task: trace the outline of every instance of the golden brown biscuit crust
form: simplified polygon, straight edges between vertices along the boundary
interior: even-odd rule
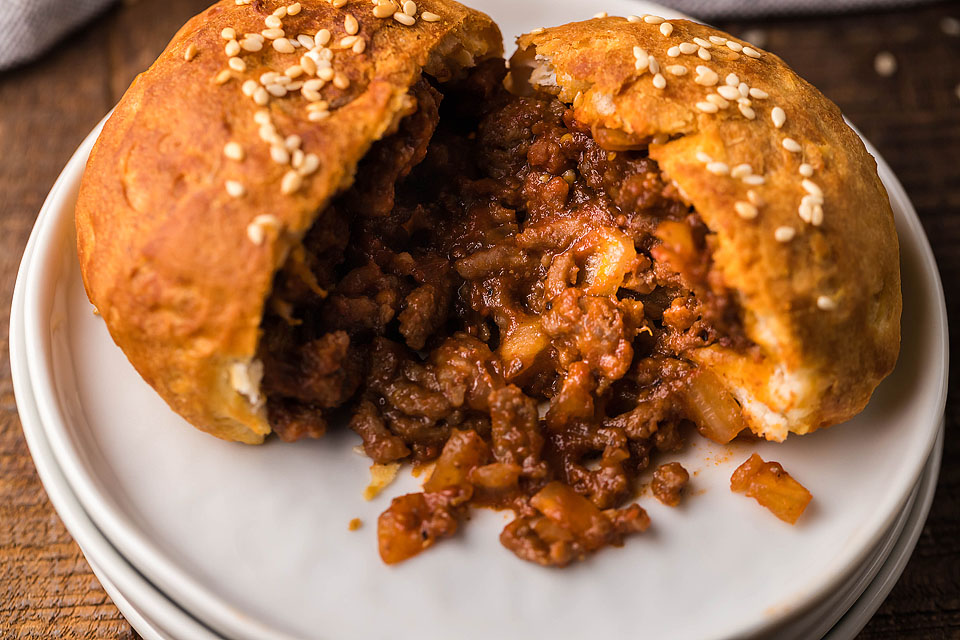
[[[265,107],[243,92],[243,83],[270,71],[282,73],[299,62],[307,47],[274,46],[269,31],[260,50],[243,35],[271,29],[266,17],[294,2],[257,0],[245,5],[223,0],[187,22],[152,67],[135,80],[104,127],[87,164],[75,210],[80,264],[88,295],[103,316],[112,336],[139,372],[177,412],[198,427],[222,438],[257,444],[270,432],[259,397],[255,355],[263,306],[279,266],[333,196],[351,184],[358,161],[411,108],[407,92],[422,70],[442,81],[481,59],[503,54],[500,32],[490,18],[450,0],[421,0],[413,25],[372,15],[375,8],[368,0],[354,0],[337,9],[325,0],[301,0],[295,15],[280,15],[285,38],[331,31],[332,66],[338,74],[320,90],[331,116],[311,122],[304,93],[299,89],[282,98],[270,95]],[[270,131],[262,132],[263,109],[279,137],[299,136],[301,142],[289,145],[315,157],[298,170],[271,157]],[[225,29],[236,31],[239,53]],[[342,38],[357,35],[363,46]],[[357,34],[353,30],[348,14],[358,21]],[[314,78],[307,72],[291,81]]]
[[[741,355],[717,346],[702,350],[694,357],[717,370],[740,402],[752,430],[779,441],[790,431],[804,433],[848,419],[863,409],[878,383],[893,370],[899,350],[901,301],[898,244],[892,212],[873,159],[832,102],[798,76],[778,57],[709,27],[683,20],[605,18],[554,27],[520,37],[512,69],[535,68],[532,80],[574,106],[578,120],[651,142],[650,153],[716,235],[715,268],[739,296],[749,337],[760,346],[761,356]]]

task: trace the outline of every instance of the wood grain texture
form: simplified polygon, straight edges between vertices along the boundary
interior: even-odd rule
[[[138,638],[112,605],[49,503],[33,467],[18,421],[10,376],[7,345],[10,300],[20,257],[42,201],[76,146],[119,97],[137,72],[145,69],[187,17],[206,7],[208,0],[140,0],[122,3],[61,43],[39,62],[0,75],[0,266],[0,638]],[[757,30],[766,41],[756,43],[776,53],[833,99],[883,154],[901,180],[918,211],[936,255],[945,287],[952,332],[960,335],[960,95],[960,38],[943,34],[938,25],[943,16],[960,16],[960,6],[946,3],[916,11],[719,25],[730,32],[755,40]],[[960,392],[954,380],[949,388],[946,448],[935,502],[914,556],[892,594],[860,636],[863,640],[960,638]],[[874,72],[874,57],[883,50],[893,53],[899,64],[896,74],[884,78]],[[957,347],[951,348],[953,362],[960,361]]]

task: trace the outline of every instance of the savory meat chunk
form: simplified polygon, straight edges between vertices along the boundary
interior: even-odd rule
[[[688,483],[690,476],[686,469],[678,461],[659,465],[654,473],[651,485],[654,496],[662,503],[668,506],[675,506],[679,505],[683,491]]]

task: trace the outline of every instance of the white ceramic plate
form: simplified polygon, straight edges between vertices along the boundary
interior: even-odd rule
[[[641,630],[677,638],[731,637],[768,630],[837,589],[866,560],[901,511],[931,449],[946,399],[946,323],[942,292],[933,259],[913,209],[888,167],[880,160],[880,170],[895,209],[901,241],[904,290],[904,346],[897,371],[881,385],[867,410],[847,425],[777,445],[719,447],[697,440],[678,459],[693,472],[696,495],[675,511],[644,500],[655,524],[651,532],[561,573],[523,564],[499,545],[498,534],[507,516],[480,510],[460,536],[397,568],[383,567],[376,553],[374,522],[391,497],[417,486],[408,476],[371,504],[359,499],[367,479],[366,460],[349,452],[358,439],[344,429],[319,442],[251,448],[219,441],[188,427],[141,381],[90,310],[79,279],[72,237],[72,205],[91,137],[65,169],[62,188],[51,196],[38,221],[37,255],[26,276],[25,320],[31,379],[51,447],[78,499],[106,536],[130,562],[178,604],[221,633],[239,638],[300,637],[356,638],[585,636],[608,632],[621,637]],[[727,488],[730,473],[753,450],[781,462],[817,496],[801,523],[793,529]],[[510,33],[592,14],[573,0],[523,3],[479,3]],[[620,13],[652,11],[640,3],[610,2],[607,10]],[[367,526],[351,534],[346,522],[360,516]]]

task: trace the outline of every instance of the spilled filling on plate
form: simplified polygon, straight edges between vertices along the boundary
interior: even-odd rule
[[[377,523],[381,556],[387,563],[401,562],[456,531],[470,505],[512,509],[517,516],[501,533],[501,542],[519,557],[542,565],[562,566],[646,528],[650,520],[636,503],[636,478],[659,452],[676,451],[694,425],[707,437],[726,443],[744,428],[738,404],[707,371],[698,370],[684,355],[712,343],[748,351],[736,298],[711,271],[712,234],[646,152],[646,143],[608,131],[593,131],[574,119],[572,110],[551,95],[516,96],[503,89],[504,65],[500,60],[485,63],[460,82],[437,86],[424,77],[411,90],[412,108],[393,133],[375,145],[358,168],[355,184],[324,211],[277,277],[264,319],[260,351],[270,424],[284,441],[322,435],[331,421],[344,420],[361,436],[365,453],[375,462],[437,463],[422,492],[396,498]],[[688,475],[672,465],[657,470],[652,489],[665,502],[675,504]]]

